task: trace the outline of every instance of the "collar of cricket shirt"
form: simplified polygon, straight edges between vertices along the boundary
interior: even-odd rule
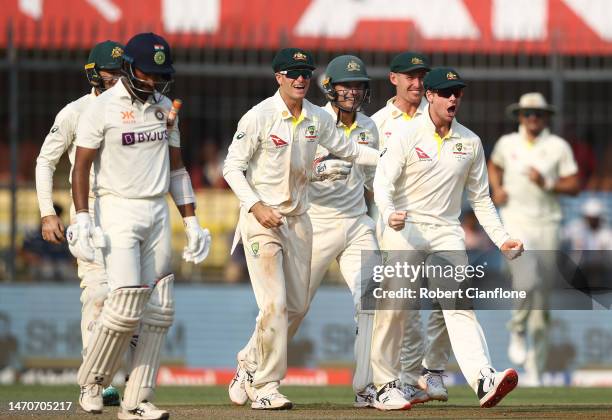
[[[414,115],[410,116],[405,113],[396,106],[394,104],[396,97],[396,95],[387,101],[387,105],[391,110],[391,115],[393,119],[397,118],[401,116],[406,120],[411,120],[424,113],[427,108],[428,103],[424,97],[422,98],[420,103],[416,110]]]
[[[436,132],[436,128],[429,114],[427,107],[425,110],[425,118],[422,118],[423,122],[423,126],[425,129],[428,135],[430,135],[432,140],[435,138]],[[456,118],[453,118],[449,131],[445,137],[441,140],[444,140],[456,138],[460,138],[459,129],[459,124]]]
[[[538,136],[537,135],[532,143],[527,140],[526,129],[523,125],[519,125],[518,132],[520,137],[523,141],[529,148],[534,146],[536,144],[549,137],[550,133],[550,128],[546,127],[542,130]]]
[[[308,101],[305,97],[302,102],[302,108],[301,115],[296,119],[292,114],[285,103],[280,94],[280,90],[277,91],[273,98],[275,106],[279,113],[282,119],[292,119],[297,121],[298,123],[305,119],[311,119],[312,111],[311,107],[315,106]]]
[[[359,112],[356,112],[355,119],[354,123],[349,127],[345,126],[338,118],[338,116],[335,112],[331,103],[327,101],[327,104],[322,108],[326,111],[337,121],[335,125],[339,128],[343,128],[349,131],[349,133],[356,128],[364,128],[363,119],[364,121],[364,115]]]

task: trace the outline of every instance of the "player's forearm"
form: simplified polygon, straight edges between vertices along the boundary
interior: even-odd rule
[[[576,195],[580,192],[580,184],[579,180],[578,175],[571,175],[573,176],[563,177],[558,179],[554,184],[552,188],[552,191],[559,194]]]
[[[369,146],[358,145],[358,152],[355,158],[354,162],[361,165],[368,166],[375,166],[379,163],[380,153],[378,150],[368,147]]]
[[[53,207],[52,191],[53,189],[53,176],[55,168],[50,166],[47,161],[38,157],[35,171],[36,183],[36,190],[41,218],[50,215],[55,215],[55,211]]]
[[[85,211],[89,210],[88,200],[90,187],[89,182],[90,171],[97,149],[90,149],[79,147],[77,147],[74,166],[72,174],[72,190],[73,200],[76,212]]]
[[[248,211],[255,204],[261,200],[253,190],[247,180],[242,171],[228,168],[224,168],[223,176],[228,184],[240,201],[242,207]]]
[[[471,205],[476,216],[479,222],[489,237],[498,248],[507,240],[511,237],[504,228],[501,222],[498,214],[489,196],[486,196],[472,202]]]
[[[193,190],[191,180],[189,175],[184,166],[173,170],[170,173],[170,182],[169,191],[182,217],[189,217],[195,215],[195,209],[196,205],[195,194]]]
[[[377,171],[374,180],[373,184],[374,200],[386,225],[390,214],[396,210],[393,201],[393,197],[395,189],[394,185],[384,178],[383,174]]]
[[[496,190],[502,188],[503,174],[503,169],[496,165],[491,161],[489,161],[488,166],[489,182],[492,189]]]

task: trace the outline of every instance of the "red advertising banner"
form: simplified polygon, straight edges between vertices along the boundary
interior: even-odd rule
[[[173,46],[189,48],[209,47],[218,48],[272,49],[289,45],[313,49],[340,50],[376,50],[393,51],[416,49],[425,52],[507,53],[544,54],[555,52],[566,54],[612,54],[612,3],[608,0],[310,0],[294,0],[290,2],[279,0],[4,0],[0,13],[0,48],[7,45],[8,26],[12,24],[16,46],[28,48],[89,48],[92,43],[109,38],[125,42],[134,33],[151,30],[165,35]]]

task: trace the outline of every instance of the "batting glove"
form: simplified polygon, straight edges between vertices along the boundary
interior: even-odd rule
[[[211,236],[208,229],[202,229],[196,217],[194,216],[189,216],[184,218],[183,218],[187,240],[187,245],[184,249],[183,254],[183,259],[188,262],[198,264],[205,260],[209,253],[211,242]]]
[[[314,176],[316,181],[328,180],[333,181],[347,178],[350,173],[353,164],[350,162],[338,159],[327,159],[329,160],[315,161],[314,170]]]
[[[103,232],[98,226],[94,228],[88,212],[82,212],[76,214],[76,221],[67,228],[66,232],[66,236],[70,251],[75,258],[92,263],[95,259],[95,248],[104,248],[106,244]]]

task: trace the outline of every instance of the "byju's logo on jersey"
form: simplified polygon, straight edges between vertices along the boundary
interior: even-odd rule
[[[271,140],[277,148],[285,147],[289,144],[286,141],[277,136],[273,134],[271,134],[270,137]]]
[[[124,133],[122,135],[122,146],[128,146],[138,143],[157,141],[168,141],[168,132],[165,128],[164,130],[153,132],[142,132],[136,133],[132,132]]]
[[[416,150],[417,155],[421,161],[430,161],[432,160],[423,150],[418,147],[415,147],[415,152]]]

